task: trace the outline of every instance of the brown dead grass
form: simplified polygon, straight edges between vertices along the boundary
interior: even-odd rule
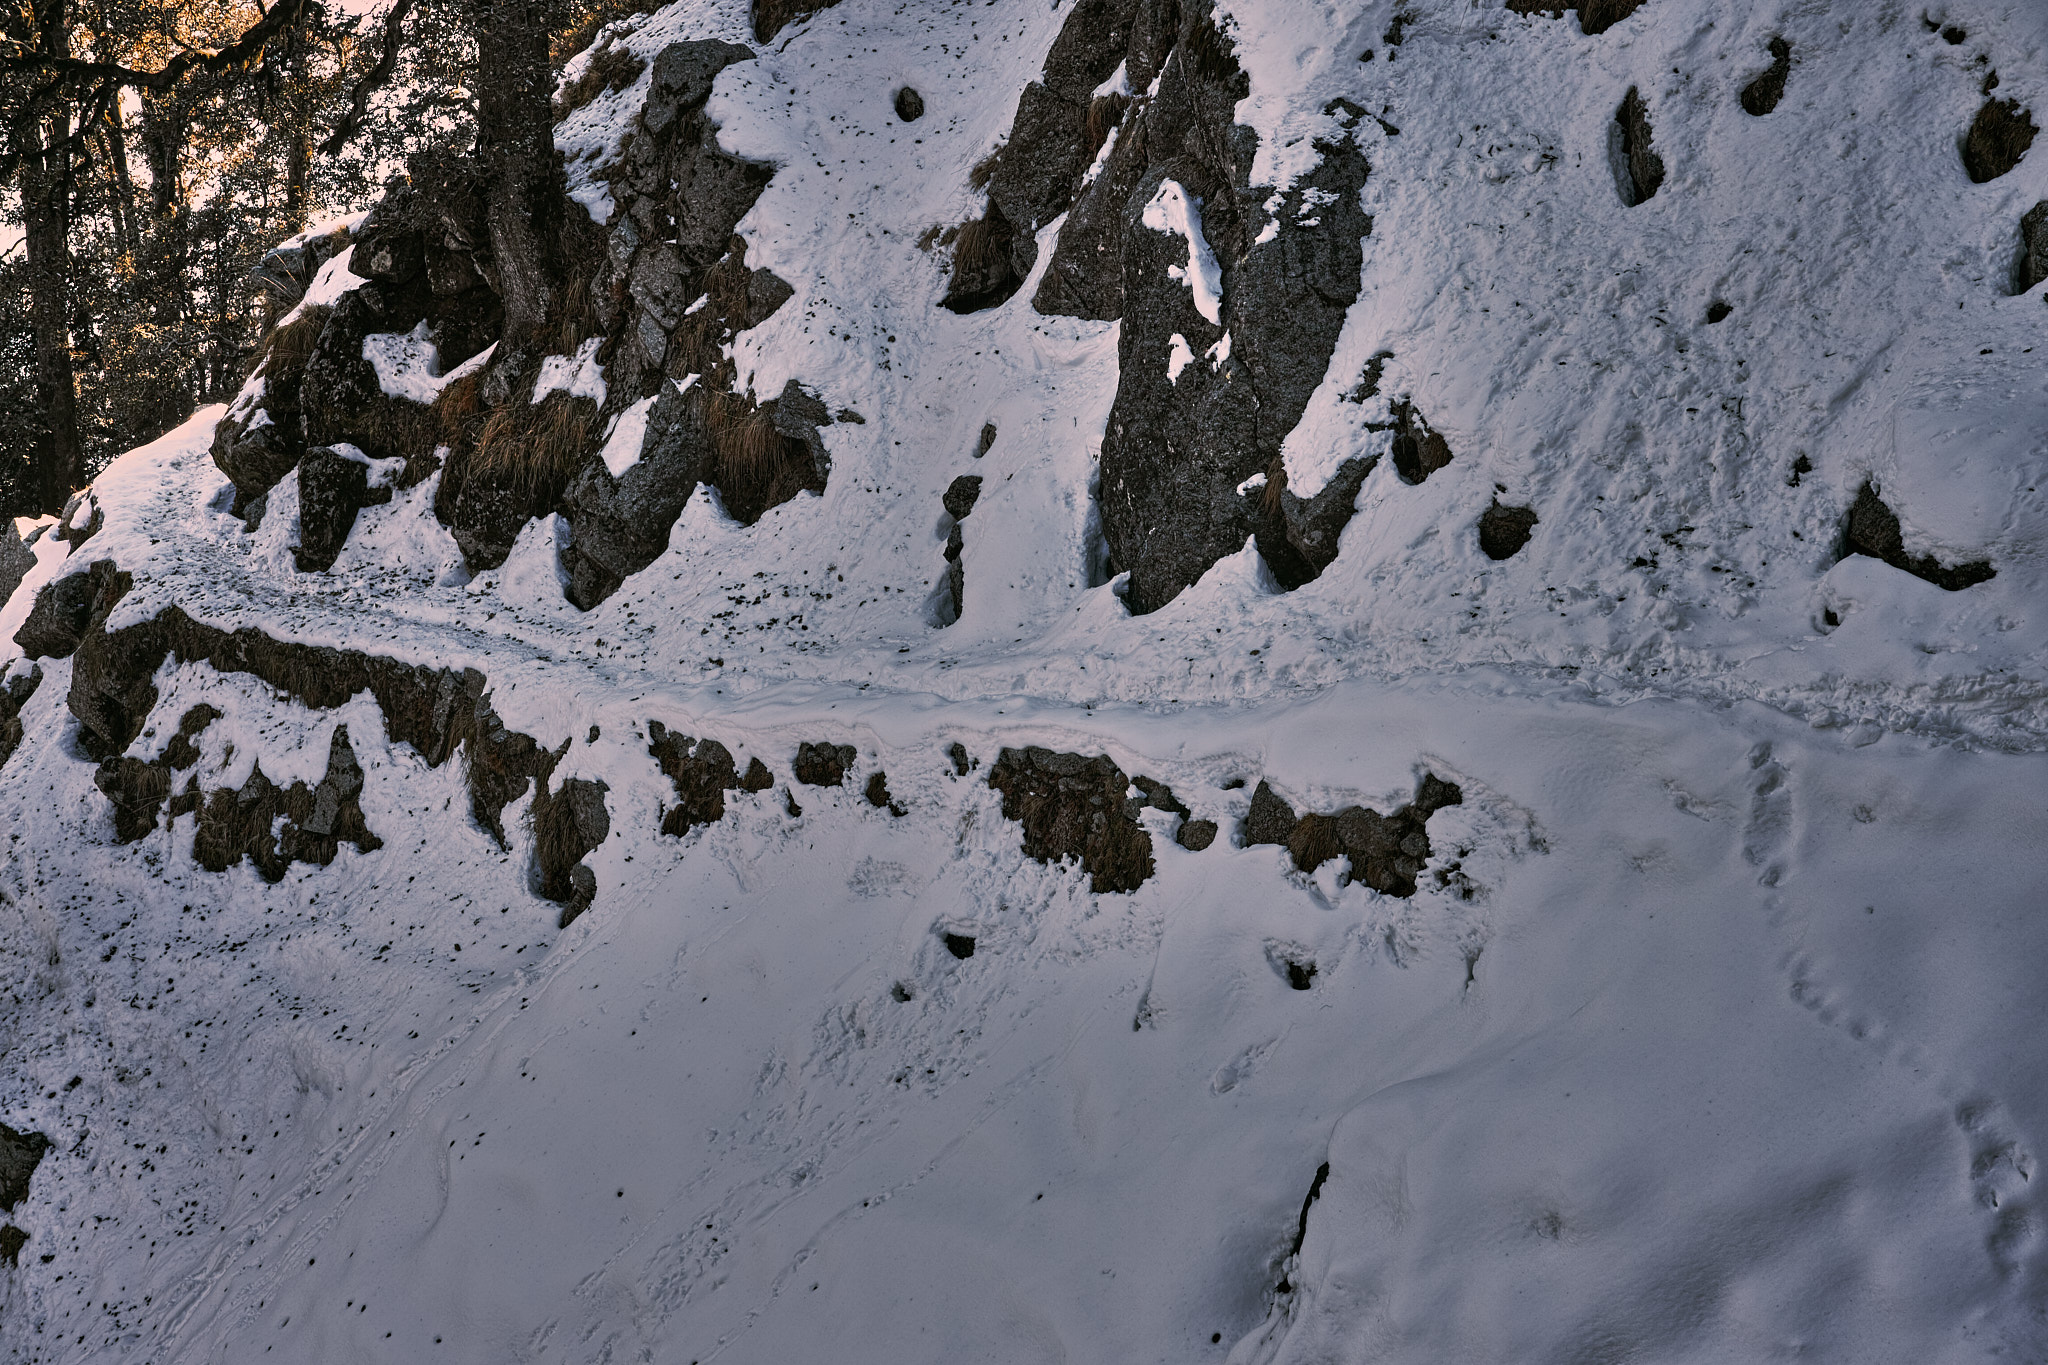
[[[621,44],[609,44],[592,55],[579,77],[563,88],[554,101],[555,116],[560,118],[593,102],[600,94],[617,92],[632,84],[646,68],[646,61]]]
[[[308,362],[332,309],[323,304],[301,310],[297,318],[273,329],[259,344],[248,371],[252,375],[260,368],[270,385],[281,388],[287,386],[294,389]]]
[[[1091,155],[1098,152],[1108,137],[1111,130],[1119,124],[1129,103],[1128,97],[1113,93],[1094,97],[1087,112],[1086,131],[1087,145]]]
[[[583,461],[595,406],[588,399],[572,398],[558,390],[536,405],[523,391],[484,413],[474,435],[468,466],[469,477],[492,485],[540,495],[559,487]]]
[[[1003,148],[999,147],[989,153],[971,167],[968,178],[971,186],[977,190],[984,189],[993,177],[1000,163]]]

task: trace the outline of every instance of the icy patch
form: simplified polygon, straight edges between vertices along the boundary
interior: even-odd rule
[[[1195,359],[1190,345],[1182,334],[1174,333],[1170,339],[1170,351],[1167,363],[1167,374],[1170,382],[1176,384],[1181,373]]]
[[[1222,288],[1220,266],[1203,233],[1200,220],[1200,201],[1192,198],[1177,181],[1162,181],[1159,191],[1143,210],[1143,225],[1158,232],[1177,233],[1188,239],[1189,261],[1186,268],[1169,267],[1169,275],[1187,285],[1193,293],[1196,309],[1212,324],[1221,325]]]
[[[555,391],[565,391],[572,397],[590,398],[602,407],[606,396],[606,385],[601,364],[595,356],[603,338],[592,338],[581,344],[573,358],[556,355],[544,357],[534,388],[532,400],[536,404]]]
[[[423,319],[411,332],[404,334],[373,333],[365,336],[362,345],[362,357],[376,372],[381,389],[388,396],[426,405],[434,401],[441,388],[439,355],[427,322]]]
[[[633,404],[618,414],[607,437],[602,456],[606,467],[614,479],[620,478],[639,461],[645,439],[647,418],[655,398],[645,398]]]

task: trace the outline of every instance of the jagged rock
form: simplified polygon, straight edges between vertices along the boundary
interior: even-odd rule
[[[293,548],[296,566],[300,572],[324,571],[330,568],[344,546],[362,507],[390,502],[393,493],[388,485],[372,489],[368,483],[369,467],[363,460],[330,446],[309,447],[299,464],[299,544]]]
[[[983,482],[982,476],[963,475],[955,478],[942,496],[942,504],[946,511],[957,520],[969,515],[978,500]]]
[[[18,1203],[29,1196],[31,1179],[40,1162],[52,1145],[47,1137],[39,1132],[18,1130],[0,1122],[0,1211],[12,1212]]]
[[[911,122],[921,118],[925,111],[925,104],[919,92],[913,88],[906,86],[899,89],[894,97],[893,106],[900,119],[905,122]]]
[[[950,743],[946,751],[949,760],[957,776],[966,776],[971,769],[972,761],[964,745],[957,741]]]
[[[941,931],[941,940],[950,954],[957,959],[966,960],[974,955],[977,939],[973,936],[951,931]]]
[[[727,65],[755,58],[753,50],[742,45],[709,40],[670,43],[655,56],[649,92],[641,123],[648,132],[659,135],[680,115],[701,108],[710,97],[716,77]]]
[[[886,774],[878,769],[870,777],[864,789],[864,796],[871,806],[888,809],[892,815],[900,818],[907,814],[907,810],[893,799],[888,788]]]
[[[1481,516],[1478,523],[1479,548],[1491,559],[1498,561],[1511,557],[1525,546],[1539,518],[1532,508],[1504,506],[1495,500]]]
[[[507,730],[489,703],[484,675],[472,669],[437,669],[346,650],[276,640],[251,627],[229,632],[195,622],[175,606],[113,633],[103,630],[107,612],[125,589],[126,575],[115,574],[75,655],[67,705],[79,722],[78,744],[101,762],[121,755],[139,735],[159,697],[153,679],[166,658],[207,663],[219,671],[250,674],[313,709],[333,709],[367,690],[379,704],[391,742],[410,744],[432,768],[462,750],[473,819],[503,847],[507,842],[499,814],[533,782],[545,783],[567,746],[552,754],[527,735]],[[330,776],[341,808],[336,837],[351,837],[345,812],[353,755],[341,756],[345,737],[330,751]],[[327,837],[307,829],[300,847],[317,853],[308,859],[292,848],[283,851],[308,862],[332,857]],[[311,819],[318,802],[310,791],[297,823]],[[173,798],[174,817],[187,794]]]
[[[1521,14],[1543,14],[1553,18],[1561,17],[1568,8],[1578,13],[1582,32],[1590,36],[1596,36],[1632,14],[1645,0],[1584,0],[1571,4],[1560,3],[1556,0],[1507,0],[1506,7],[1510,12]]]
[[[5,606],[27,573],[36,564],[36,556],[22,541],[12,518],[0,518],[0,606]]]
[[[594,872],[579,861],[602,844],[611,830],[604,797],[609,788],[602,782],[571,777],[552,793],[543,787],[536,792],[532,809],[536,893],[563,906],[558,925],[564,929],[590,907],[596,891]]]
[[[1661,185],[1665,172],[1663,161],[1652,148],[1652,132],[1647,113],[1647,107],[1636,87],[1631,86],[1615,114],[1615,153],[1618,187],[1624,204],[1631,207],[1642,203],[1654,195]]]
[[[1248,84],[1205,5],[1189,5],[1155,97],[1132,108],[1103,172],[1073,206],[1035,307],[1121,320],[1119,386],[1102,447],[1100,499],[1111,568],[1131,573],[1125,602],[1136,613],[1157,609],[1252,536],[1281,583],[1298,586],[1326,566],[1350,504],[1341,486],[1313,510],[1297,506],[1292,537],[1281,497],[1249,500],[1236,492],[1250,477],[1276,468],[1280,447],[1323,378],[1347,309],[1357,295],[1368,219],[1358,201],[1369,168],[1352,136],[1317,143],[1321,162],[1287,190],[1269,216],[1270,190],[1248,183],[1257,137],[1228,119]],[[1146,225],[1147,205],[1176,193],[1186,198],[1220,270],[1220,321],[1209,322],[1184,281],[1191,249],[1185,236]],[[1127,56],[1157,28],[1143,6],[1133,22]],[[1180,345],[1197,357],[1169,378],[1168,358]],[[1331,105],[1341,122],[1357,123],[1355,106]]]
[[[938,625],[949,625],[959,620],[964,604],[964,568],[960,560],[964,550],[964,536],[959,522],[972,511],[981,491],[981,476],[963,475],[955,478],[942,496],[942,505],[952,521],[944,551],[946,563],[945,578],[942,584]]]
[[[1076,858],[1091,877],[1091,889],[1097,893],[1134,891],[1152,876],[1155,866],[1150,836],[1127,806],[1128,779],[1107,756],[1086,757],[1034,747],[1024,749],[1004,748],[990,770],[989,784],[1003,795],[1003,815],[1024,825],[1023,852],[1043,863]]]
[[[10,1267],[18,1265],[18,1255],[29,1239],[28,1233],[12,1224],[0,1225],[0,1260],[4,1260]]]
[[[256,765],[240,790],[218,789],[203,797],[193,782],[191,807],[197,815],[193,846],[194,859],[210,871],[223,872],[247,858],[268,883],[281,880],[295,861],[322,867],[331,864],[344,840],[366,853],[382,847],[382,840],[368,829],[359,802],[364,777],[348,739],[345,724],[332,732],[326,773],[312,789],[301,781],[280,789]],[[122,803],[106,780],[110,771],[120,778],[134,775],[133,759],[118,759],[101,766],[101,786],[115,801],[118,831],[122,816]],[[146,825],[135,812],[125,840],[140,837],[155,826],[155,806],[150,807]],[[167,763],[155,763],[164,795],[170,790]],[[134,790],[148,795],[153,788],[145,783]],[[174,802],[172,819],[182,812]]]
[[[105,520],[104,515],[90,489],[76,491],[68,498],[51,533],[59,540],[69,544],[74,553],[102,529]],[[87,514],[80,520],[80,512]]]
[[[1191,819],[1184,821],[1176,835],[1176,842],[1188,851],[1200,852],[1211,846],[1220,831],[1218,822],[1206,819]]]
[[[1297,869],[1307,874],[1337,855],[1348,858],[1348,877],[1383,893],[1403,898],[1415,894],[1417,877],[1431,853],[1425,823],[1439,808],[1462,803],[1462,789],[1431,774],[1424,775],[1415,798],[1386,816],[1361,806],[1349,806],[1329,815],[1310,813],[1299,816],[1262,781],[1257,789],[1243,831],[1243,845],[1280,844],[1287,847]]]
[[[364,338],[373,333],[408,332],[425,316],[417,301],[378,284],[365,284],[335,302],[305,367],[298,394],[306,448],[348,443],[377,458],[402,457],[418,453],[394,442],[393,420],[422,410],[418,405],[385,395],[372,364],[363,358]]]
[[[302,298],[323,264],[351,246],[352,239],[345,229],[289,246],[274,248],[264,254],[247,278],[269,295],[271,309],[281,312],[297,304]]]
[[[1767,41],[1772,63],[1741,90],[1739,98],[1743,109],[1753,116],[1764,116],[1773,112],[1783,97],[1791,63],[1791,45],[1781,36],[1773,36]]]
[[[21,709],[40,686],[44,674],[39,666],[32,666],[28,672],[7,678],[4,685],[0,687],[0,768],[4,766],[17,750],[25,737],[25,729],[20,718]]]
[[[712,739],[694,740],[689,736],[670,732],[659,722],[649,722],[650,752],[672,784],[679,803],[664,814],[661,829],[665,835],[684,836],[693,826],[715,823],[725,814],[724,792],[744,786],[732,754],[724,745]],[[753,780],[757,767],[765,777],[766,768],[755,758],[747,776]]]
[[[792,769],[795,780],[807,785],[832,787],[842,785],[846,775],[856,761],[857,752],[854,746],[804,742],[799,747]]]
[[[1454,456],[1444,437],[1433,430],[1410,401],[1401,400],[1392,405],[1394,429],[1391,457],[1397,473],[1403,482],[1411,485],[1420,484],[1432,473],[1447,466]]]
[[[2038,130],[2029,113],[2016,99],[1987,100],[1975,117],[1964,140],[1962,158],[1968,177],[1975,183],[1984,183],[2002,176],[2015,167],[2030,147]]]
[[[1246,847],[1264,844],[1287,845],[1299,820],[1288,803],[1274,792],[1263,778],[1255,789],[1241,832],[1241,844]]]
[[[2020,225],[2021,250],[2015,265],[2014,294],[2026,293],[2048,276],[2048,200],[2040,201],[2022,217]],[[0,575],[0,586],[4,586],[4,575]]]
[[[1956,591],[1996,577],[1996,569],[1987,561],[1973,561],[1945,567],[1933,555],[1910,555],[1905,550],[1900,519],[1882,500],[1870,482],[1863,483],[1844,523],[1840,553],[1868,555],[1949,591]]]
[[[1284,471],[1276,468],[1267,477],[1279,479],[1279,526],[1275,529],[1269,512],[1262,507],[1258,516],[1260,553],[1279,582],[1289,589],[1313,580],[1337,558],[1342,530],[1349,524],[1363,481],[1377,465],[1377,456],[1348,458],[1321,489],[1311,498],[1298,497],[1284,483]]]
[[[67,573],[45,584],[39,591],[28,615],[14,637],[28,659],[71,657],[91,628],[96,614],[102,619],[128,587],[128,576],[119,572],[111,561],[101,559],[82,572]]]
[[[988,183],[988,209],[981,219],[963,229],[955,248],[954,273],[944,305],[957,312],[975,312],[1004,303],[1033,269],[1037,258],[1036,230],[1069,208],[1095,150],[1088,133],[1092,94],[1114,71],[1130,45],[1137,0],[1083,0],[1071,10],[1044,63],[1040,79],[1029,84],[1020,95],[1008,138],[995,157]]]

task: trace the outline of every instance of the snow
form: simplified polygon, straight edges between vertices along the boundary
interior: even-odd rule
[[[1222,282],[1220,265],[1204,237],[1200,220],[1200,201],[1191,198],[1179,182],[1169,179],[1162,182],[1153,199],[1143,208],[1141,220],[1144,226],[1158,232],[1179,234],[1188,241],[1189,259],[1186,267],[1169,267],[1169,276],[1187,285],[1192,292],[1197,310],[1212,324],[1221,326]]]
[[[1332,98],[1379,112],[1355,127],[1372,167],[1362,286],[1322,385],[1282,450],[1290,492],[1310,497],[1347,458],[1380,456],[1323,577],[1283,593],[1251,542],[1158,612],[1131,617],[1101,547],[1096,461],[1117,380],[1118,326],[1004,308],[957,317],[918,234],[979,211],[965,169],[999,138],[1065,16],[1042,4],[901,8],[844,0],[720,75],[710,106],[723,146],[779,168],[739,232],[799,298],[733,344],[743,388],[797,380],[866,421],[830,425],[828,486],[742,527],[700,488],[654,563],[589,614],[561,600],[562,521],[531,522],[503,567],[471,578],[434,510],[438,475],[365,510],[330,573],[295,572],[296,475],[248,534],[208,453],[219,406],[109,468],[92,490],[106,523],[79,552],[45,533],[24,586],[0,608],[0,667],[39,587],[105,557],[135,577],[114,629],[161,612],[485,676],[497,713],[609,790],[595,906],[566,930],[531,889],[528,796],[505,809],[506,850],[470,821],[461,760],[430,769],[362,696],[320,712],[201,661],[168,661],[133,758],[159,755],[188,707],[217,707],[194,771],[210,793],[252,772],[314,780],[345,723],[381,848],[265,882],[196,865],[190,816],[120,846],[66,707],[74,665],[50,658],[0,782],[0,988],[13,1003],[0,1119],[56,1142],[12,1219],[29,1233],[0,1334],[22,1359],[1129,1361],[1810,1360],[1897,1362],[2048,1359],[2041,1318],[2048,923],[2048,581],[2040,294],[2006,295],[2016,217],[2048,193],[2048,159],[1972,187],[1955,160],[1991,55],[2005,92],[2043,108],[2048,18],[2018,6],[1972,10],[1961,46],[1884,7],[1758,14],[1704,0],[1655,0],[1597,39],[1564,21],[1416,1],[1398,51],[1384,42],[1394,4],[1230,6],[1266,187],[1302,173]],[[1106,753],[1223,828],[1194,854],[1150,811],[1158,873],[1135,894],[1093,896],[1079,871],[1031,862],[985,777],[1002,745]],[[1399,805],[1425,770],[1461,784],[1414,899],[1386,897],[1237,838],[1260,779],[1301,809]],[[646,751],[650,720],[769,764],[777,784],[681,839],[657,832],[674,793]],[[1998,577],[1953,594],[1835,545],[1865,478],[1898,510],[1912,552],[1993,560]],[[1651,201],[1624,209],[1606,162],[1606,126],[1630,84],[1645,91],[1668,181]],[[645,57],[681,36],[747,40],[743,4],[668,7],[621,38]],[[1385,459],[1394,399],[1413,401],[1454,459],[1413,487]],[[933,626],[952,478],[985,480],[963,531],[966,611]],[[1779,112],[1753,120],[1733,100],[1781,27],[1801,58]],[[560,137],[610,156],[645,86],[577,110]],[[1472,525],[1494,498],[1541,515],[1527,549],[1490,562]],[[790,785],[802,741],[858,747],[846,789]],[[622,416],[604,450],[615,477],[639,448]],[[879,768],[906,816],[869,806],[860,788]],[[931,112],[904,126],[887,103],[908,82]],[[1274,964],[1287,954],[1318,967],[1302,992]]]
[[[615,418],[602,450],[602,458],[613,479],[621,478],[640,459],[645,438],[647,416],[655,401],[653,397],[635,402],[621,411]]]
[[[280,325],[295,320],[309,308],[331,306],[347,293],[369,282],[365,277],[355,275],[349,267],[354,252],[352,248],[339,253],[322,264],[300,302],[280,320]]]
[[[531,401],[537,404],[552,392],[567,392],[571,398],[588,398],[602,406],[606,392],[603,365],[595,358],[602,341],[602,337],[585,340],[578,348],[574,356],[550,355],[542,358]]]
[[[438,351],[432,337],[429,323],[423,320],[408,334],[371,333],[365,336],[362,346],[362,358],[374,368],[382,391],[387,395],[425,405],[434,402],[444,384],[438,374],[440,366]]]
[[[1194,354],[1185,337],[1179,333],[1174,333],[1169,339],[1169,354],[1167,360],[1167,372],[1169,381],[1177,384],[1180,374],[1194,359]]]

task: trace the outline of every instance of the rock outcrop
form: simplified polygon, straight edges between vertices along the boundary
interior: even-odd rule
[[[1004,816],[1023,824],[1023,853],[1045,864],[1075,858],[1090,876],[1091,888],[1096,893],[1136,891],[1156,870],[1150,835],[1134,815],[1143,802],[1128,800],[1130,783],[1120,768],[1106,756],[1087,757],[1033,746],[1025,749],[1004,748],[990,770],[988,784],[1002,793]]]
[[[1416,893],[1418,877],[1431,852],[1426,823],[1438,809],[1464,801],[1460,787],[1425,773],[1414,799],[1385,816],[1356,804],[1327,815],[1311,813],[1299,815],[1262,780],[1242,830],[1243,845],[1278,844],[1287,848],[1298,871],[1308,873],[1338,855],[1347,858],[1348,877],[1384,894],[1406,898]]]

